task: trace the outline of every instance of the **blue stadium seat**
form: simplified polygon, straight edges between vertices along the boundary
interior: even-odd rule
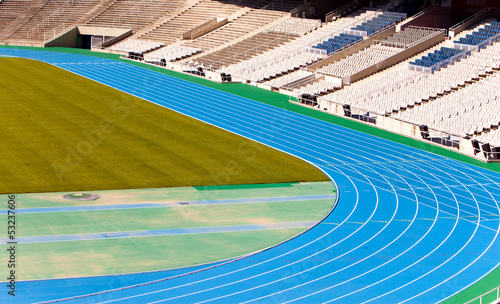
[[[312,48],[322,49],[326,50],[328,54],[329,54],[346,46],[359,41],[360,40],[362,40],[362,36],[353,35],[349,34],[341,33],[340,35],[336,36],[316,45]]]
[[[464,52],[463,50],[444,47],[440,47],[442,48],[439,50],[434,51],[434,53],[428,53],[425,57],[424,55],[421,59],[417,59],[413,62],[410,62],[411,64],[426,67],[431,67],[452,57],[462,52]]]
[[[406,18],[406,14],[400,13],[388,12],[384,12],[384,13],[376,17],[364,22],[350,29],[360,31],[366,31],[368,35],[378,31],[386,27],[396,23]]]
[[[500,34],[500,22],[493,21],[492,23],[484,26],[486,27],[478,29],[471,34],[467,34],[466,36],[454,41],[456,43],[471,45],[477,45],[483,42],[496,35]]]

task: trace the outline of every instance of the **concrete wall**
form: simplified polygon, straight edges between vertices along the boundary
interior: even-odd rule
[[[194,39],[203,35],[211,31],[228,23],[228,19],[226,18],[219,20],[216,18],[214,18],[188,31],[183,34],[183,39]]]
[[[401,27],[402,30],[411,25],[413,26],[426,27],[440,28],[447,29],[451,27],[458,22],[457,21],[456,18],[452,15],[450,7],[434,7],[416,18],[408,22]]]
[[[454,15],[461,16],[470,16],[488,7],[500,7],[500,4],[498,0],[454,0],[451,2],[453,13]]]
[[[132,30],[128,30],[128,31],[113,38],[103,43],[102,46],[103,48],[106,47],[110,46],[132,35],[133,34]]]
[[[119,36],[129,31],[131,31],[131,29],[127,28],[118,28],[108,27],[90,26],[84,25],[86,26],[78,26],[78,30],[80,35],[84,35],[113,36]]]
[[[489,16],[488,12],[489,11],[485,10],[483,11],[478,13],[466,19],[462,22],[450,28],[449,34],[450,38],[455,36],[462,31]]]
[[[74,28],[70,30],[64,34],[52,40],[45,44],[45,47],[68,47],[75,48],[79,47],[78,42],[78,38],[79,32],[77,27],[74,27]]]
[[[124,28],[112,28],[92,26],[77,26],[56,38],[46,43],[44,47],[68,47],[79,48],[83,47],[82,42],[81,36],[99,36],[116,37],[111,40],[103,45],[104,47],[110,45],[119,41],[131,35],[133,30]]]
[[[328,0],[317,0],[312,2],[301,7],[297,10],[292,11],[291,14],[292,17],[302,17],[304,13],[306,18],[321,19],[324,21],[325,15],[329,12],[338,8],[353,0],[338,0],[334,1]]]
[[[330,22],[337,19],[338,18],[351,12],[358,8],[359,2],[357,1],[350,1],[352,2],[348,2],[343,5],[337,6],[336,8],[325,14],[325,22]]]

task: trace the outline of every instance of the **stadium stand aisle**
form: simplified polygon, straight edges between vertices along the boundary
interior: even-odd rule
[[[46,38],[45,33],[59,26],[64,22],[68,25],[75,23],[84,15],[89,12],[100,3],[100,0],[70,1],[66,0],[50,0],[25,23],[13,32],[9,37],[9,39],[29,39],[42,41]]]
[[[334,209],[322,222],[296,238],[265,251],[197,272],[171,277],[176,271],[163,271],[166,280],[159,280],[151,284],[135,286],[80,298],[66,299],[62,303],[256,303],[262,302],[281,303],[363,303],[434,303],[445,299],[476,282],[499,265],[500,199],[500,174],[403,145],[230,94],[218,91],[120,62],[78,55],[8,49],[1,49],[0,54],[41,60],[195,118],[299,157],[323,170],[336,184],[340,197]],[[44,301],[62,299],[51,292],[69,285],[70,281],[47,281],[46,288],[37,289],[37,295],[28,300]],[[34,282],[20,282],[27,288]],[[92,278],[88,278],[88,284],[95,286]]]

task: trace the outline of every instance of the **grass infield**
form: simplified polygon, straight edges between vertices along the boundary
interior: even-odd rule
[[[17,58],[1,58],[0,63],[0,95],[0,133],[2,137],[2,146],[0,150],[0,193],[50,192],[107,189],[123,189],[234,184],[250,184],[329,180],[320,170],[303,161],[289,155],[129,95],[45,63]]]

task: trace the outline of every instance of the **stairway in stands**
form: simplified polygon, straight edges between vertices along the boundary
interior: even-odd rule
[[[25,23],[30,18],[40,10],[49,0],[5,0],[0,9],[0,11],[2,14],[2,18],[6,17],[6,20],[2,20],[2,24],[0,26],[0,41],[3,41]],[[4,14],[8,12],[10,16]]]

